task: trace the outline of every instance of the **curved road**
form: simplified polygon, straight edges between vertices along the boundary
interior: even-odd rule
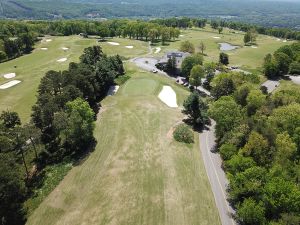
[[[208,130],[204,130],[199,136],[200,144],[200,148],[209,180],[214,196],[216,205],[218,209],[222,225],[234,225],[236,224],[234,220],[231,215],[234,214],[234,211],[227,200],[226,188],[228,184],[228,181],[222,168],[221,169],[222,160],[219,154],[211,152],[215,146],[215,121],[212,121],[212,125],[210,126]]]

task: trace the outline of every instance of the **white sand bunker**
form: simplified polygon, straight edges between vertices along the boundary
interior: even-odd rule
[[[56,61],[58,62],[63,62],[67,61],[67,58],[62,58],[58,60]]]
[[[158,46],[155,51],[155,54],[159,53],[161,50],[160,46],[159,48]]]
[[[49,49],[47,48],[41,48],[41,50],[45,50],[44,51]]]
[[[259,47],[255,46],[251,46],[251,48],[257,49]]]
[[[217,36],[212,37],[215,39],[220,39],[222,37]]]
[[[132,46],[125,46],[125,48],[131,49],[135,48]]]
[[[275,40],[280,41],[282,40],[278,38]]]
[[[7,73],[9,74],[4,74],[3,77],[7,79],[10,79],[15,77],[17,75],[14,73]]]
[[[44,41],[49,42],[53,41],[51,40],[53,39],[47,39]]]
[[[9,88],[16,85],[20,83],[22,81],[17,80],[13,80],[13,81],[8,82],[2,85],[0,85],[0,89],[3,89],[1,90]]]
[[[170,107],[174,108],[178,107],[176,98],[176,94],[174,90],[169,86],[163,86],[163,88],[161,92],[160,92],[158,96],[160,100]]]
[[[186,35],[179,35],[179,37],[184,37]]]
[[[68,50],[70,49],[66,47],[62,47],[62,50]]]
[[[121,45],[119,43],[115,42],[107,42],[108,44],[116,46]]]
[[[286,41],[288,40],[283,40],[284,43],[288,42]]]
[[[110,87],[107,94],[109,96],[115,95],[119,89],[119,86],[117,85],[113,86],[110,86]]]

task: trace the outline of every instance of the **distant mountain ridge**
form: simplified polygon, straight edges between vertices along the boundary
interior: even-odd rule
[[[148,19],[162,17],[172,17],[185,16],[194,17],[213,18],[248,22],[273,27],[287,27],[291,28],[300,27],[300,2],[287,2],[252,0],[249,1],[235,0],[154,0],[146,2],[142,0],[51,0],[0,0],[0,18],[29,19],[79,19],[120,18],[137,18]]]

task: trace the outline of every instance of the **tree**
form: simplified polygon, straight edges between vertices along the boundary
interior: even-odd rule
[[[250,32],[246,32],[244,36],[244,43],[245,45],[251,41],[251,36]]]
[[[4,51],[0,51],[0,62],[6,60],[7,58],[7,56],[5,52]]]
[[[34,43],[34,38],[32,34],[30,33],[24,33],[19,36],[21,37],[19,37],[23,44],[23,48],[25,53],[30,53],[32,51]]]
[[[226,171],[232,174],[232,175],[236,175],[236,174],[244,171],[255,166],[255,163],[252,157],[245,157],[239,154],[235,154],[230,160],[226,161],[225,160],[225,165]]]
[[[287,167],[291,165],[291,161],[297,150],[297,146],[296,145],[293,141],[292,139],[287,132],[283,132],[285,133],[278,134],[276,140],[276,147],[275,162],[277,163],[284,168],[289,168]]]
[[[242,172],[240,172],[234,175],[235,176],[230,176],[230,200],[235,203],[239,203],[238,202],[243,200],[243,199],[251,197],[257,200],[260,199],[261,195],[262,195],[264,186],[267,178],[267,171],[266,169],[262,167],[255,166],[249,168]]]
[[[258,133],[254,131],[253,130],[249,136],[249,137],[248,141],[244,147],[241,151],[243,155],[253,157],[253,158],[257,164],[263,166],[271,162],[272,158],[272,152],[269,146],[268,142],[263,136]]]
[[[173,134],[174,139],[179,142],[189,143],[193,143],[194,141],[194,135],[193,133],[188,126],[184,124],[181,124],[177,126]]]
[[[95,128],[94,121],[94,117],[95,115],[93,111],[89,106],[87,102],[82,99],[78,98],[73,101],[67,103],[66,106],[65,114],[61,114],[55,118],[56,126],[60,132],[60,135],[62,139],[69,148],[70,150],[75,151],[80,151],[85,150],[84,148],[88,147],[94,140],[93,136],[94,126]],[[65,118],[65,122],[62,124],[62,118]]]
[[[233,96],[234,96],[236,102],[242,106],[243,106],[243,107],[247,105],[247,98],[250,92],[251,88],[248,84],[244,84],[244,85],[238,87],[236,91],[235,91]]]
[[[16,112],[4,111],[3,111],[0,116],[0,120],[2,120],[5,127],[9,129],[13,128],[17,126],[21,125],[21,121],[17,113]]]
[[[223,64],[224,65],[228,65],[229,63],[229,58],[228,54],[221,52],[219,56],[219,63]]]
[[[5,225],[9,225],[24,224],[25,222],[24,220],[25,212],[22,205],[26,193],[26,189],[23,181],[23,177],[16,164],[10,160],[7,159],[11,156],[6,156],[0,153],[0,194],[0,216],[1,224]]]
[[[228,96],[224,96],[219,99],[213,103],[211,105],[208,111],[208,112],[211,117],[211,118],[215,120],[217,124],[216,127],[216,134],[218,138],[221,138],[226,132],[230,131],[241,122],[242,118],[241,110],[240,106],[236,103],[232,97]]]
[[[271,60],[269,61],[264,63],[263,68],[264,66],[264,72],[265,76],[269,78],[269,79],[273,79],[277,77],[278,75],[279,77],[279,71],[277,61],[273,60]]]
[[[210,24],[212,28],[212,29],[216,30],[219,26],[219,23],[216,21],[211,21]]]
[[[84,49],[84,53],[80,56],[80,62],[93,66],[95,66],[98,61],[103,57],[103,53],[101,47],[99,46],[93,46]]]
[[[177,67],[176,63],[176,59],[173,55],[172,57],[168,59],[166,66],[166,72],[170,73],[174,73],[175,72]]]
[[[196,86],[196,88],[201,85],[201,79],[204,78],[205,74],[205,72],[202,66],[200,65],[196,65],[192,67],[191,73],[189,79],[189,81],[192,86]]]
[[[110,31],[107,25],[105,24],[101,24],[103,25],[99,26],[98,34],[102,40],[103,40],[110,35]]]
[[[192,121],[193,125],[198,126],[202,126],[208,122],[207,111],[207,106],[201,99],[198,93],[196,92],[192,92],[189,97],[184,101],[183,106],[184,107],[183,112],[184,113],[188,115],[190,120]]]
[[[256,201],[250,198],[246,199],[245,199],[242,204],[238,206],[237,212],[237,216],[239,221],[241,225],[256,225],[265,224],[265,210],[264,206],[262,202],[257,203]]]
[[[205,44],[201,41],[199,47],[200,50],[202,55],[203,55],[205,50],[206,50],[206,48]]]
[[[248,95],[246,101],[247,99],[247,112],[249,116],[254,115],[256,111],[266,103],[266,96],[259,90],[251,90]]]
[[[223,27],[218,27],[218,33],[221,34],[223,30]]]
[[[180,47],[180,51],[185,52],[187,52],[193,54],[195,52],[195,48],[193,44],[194,43],[192,43],[189,41],[185,41],[181,43]]]
[[[266,213],[276,218],[279,214],[285,213],[298,212],[298,211],[300,207],[300,192],[299,187],[296,186],[293,182],[289,181],[286,180],[280,177],[274,177],[269,180],[266,184],[264,189],[263,200],[265,203],[266,209]]]
[[[220,152],[221,157],[222,155],[223,160],[227,160],[231,159],[231,157],[237,153],[237,149],[235,145],[227,143],[226,143],[222,145],[221,146],[219,150]]]
[[[300,73],[300,62],[297,62],[295,61],[291,63],[289,67],[289,74],[296,75],[298,75],[299,77]],[[1,59],[1,55],[0,57]]]
[[[213,87],[211,93],[216,99],[218,99],[223,96],[227,96],[232,94],[236,90],[235,85],[233,81],[230,77],[225,77],[222,79],[218,79],[218,81]]]
[[[279,53],[274,54],[275,59],[277,63],[277,68],[279,72],[280,75],[286,75],[288,73],[289,69],[289,67],[292,61],[288,55],[282,52],[277,52]]]
[[[184,59],[181,66],[181,72],[184,77],[189,78],[191,70],[192,70],[193,66],[198,65],[202,65],[203,63],[203,56],[200,54],[194,54],[196,55],[189,56]]]

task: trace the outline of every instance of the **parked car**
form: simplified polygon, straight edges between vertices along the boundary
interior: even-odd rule
[[[152,71],[153,73],[157,73],[159,71],[157,69],[153,69]]]

